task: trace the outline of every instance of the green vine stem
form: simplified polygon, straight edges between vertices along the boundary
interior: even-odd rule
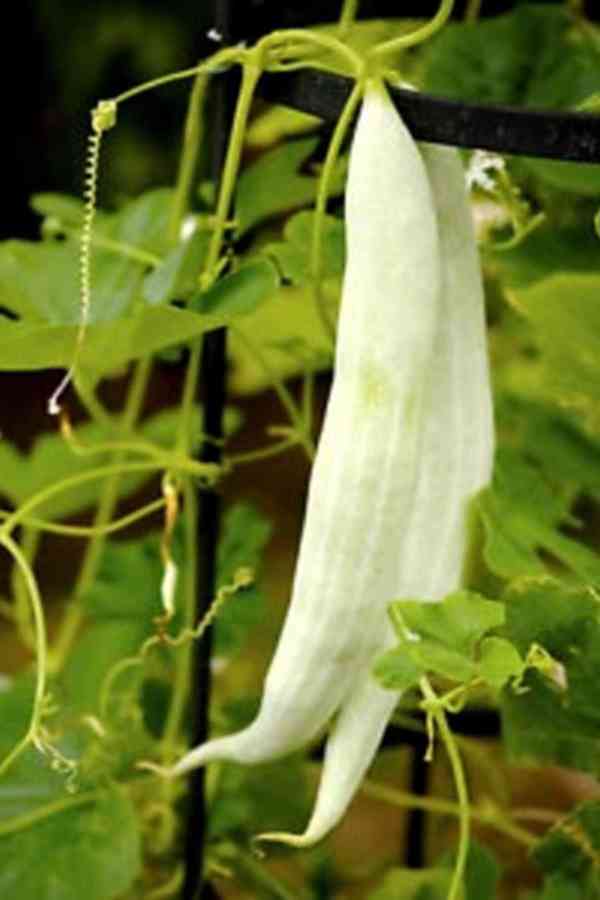
[[[114,457],[114,466],[118,469],[107,481],[99,503],[94,521],[94,527],[99,531],[91,539],[87,547],[70,601],[52,651],[52,663],[54,671],[60,670],[82,623],[84,614],[81,599],[94,580],[106,540],[101,530],[110,522],[118,502],[121,477],[118,468],[125,458],[124,451],[118,451]],[[125,408],[119,424],[119,430],[126,434],[130,432],[140,413],[151,371],[151,358],[144,358],[137,364],[129,390]]]
[[[299,44],[332,52],[337,57],[345,60],[354,76],[359,78],[364,69],[364,63],[360,55],[335,37],[317,32],[294,29],[288,29],[279,31],[274,31],[260,40],[256,46],[259,52],[268,54],[265,58],[267,68],[269,68],[272,60],[277,61],[278,55],[290,55],[290,46],[295,40]],[[309,61],[302,61],[302,65],[313,64]]]
[[[97,398],[94,388],[88,383],[84,373],[80,370],[74,374],[73,384],[82,405],[89,416],[90,420],[112,431],[115,426],[115,419],[113,415],[107,411],[101,402]]]
[[[168,227],[168,238],[175,245],[180,239],[181,227],[189,205],[192,183],[197,166],[199,148],[202,136],[201,113],[204,105],[208,83],[208,73],[200,72],[196,77],[191,93],[184,127],[183,148],[180,161],[174,199],[171,208]]]
[[[10,819],[0,823],[0,837],[26,830],[55,815],[68,810],[95,803],[101,795],[102,790],[93,790],[73,796],[68,796],[38,807],[33,811]]]
[[[481,10],[482,0],[467,0],[467,3],[465,13],[465,21],[469,23],[475,23],[479,18]]]
[[[339,156],[342,143],[352,122],[364,90],[363,80],[359,80],[355,84],[335,128],[329,144],[317,191],[314,225],[312,236],[310,263],[311,280],[314,299],[325,333],[333,347],[335,336],[335,328],[329,319],[324,304],[321,287],[322,251],[324,222],[331,181]]]
[[[369,60],[380,60],[384,57],[410,47],[415,46],[429,39],[443,27],[451,16],[454,6],[454,0],[442,0],[437,13],[429,22],[409,33],[382,43],[373,48],[368,55]]]
[[[47,640],[43,608],[41,598],[35,577],[25,556],[15,541],[7,534],[0,534],[0,542],[10,554],[19,568],[28,590],[30,600],[35,631],[36,677],[34,696],[29,726],[25,735],[15,746],[4,759],[0,765],[0,776],[2,776],[12,764],[38,735],[40,729],[46,685],[47,667]]]
[[[115,103],[120,104],[147,92],[177,81],[190,79],[202,74],[211,75],[224,71],[229,66],[241,61],[244,57],[246,51],[238,47],[232,47],[223,49],[201,63],[192,67],[167,74],[150,80],[125,91],[113,98]]]
[[[342,39],[346,37],[352,26],[356,18],[359,4],[359,0],[344,0],[339,21],[339,34]]]
[[[31,606],[28,587],[20,567],[15,559],[11,575],[11,584],[14,600],[14,621],[21,639],[24,646],[31,650],[35,649],[35,634],[32,628],[31,615]],[[23,532],[20,543],[22,554],[31,568],[39,546],[41,534],[30,523],[24,524]]]
[[[458,799],[459,839],[457,855],[447,900],[458,900],[462,893],[470,840],[470,821],[471,813],[464,769],[455,739],[449,727],[444,709],[428,679],[425,675],[419,682],[424,699],[424,704],[428,718],[428,728],[430,728],[430,738],[433,738],[433,722],[435,722],[445,746],[451,766]],[[432,751],[432,746],[429,747],[428,754]]]
[[[434,797],[425,797],[402,791],[392,787],[365,780],[362,785],[361,790],[366,795],[390,804],[404,808],[420,809],[430,813],[460,817],[462,813],[461,807],[458,803]],[[534,834],[516,824],[499,810],[491,805],[470,807],[469,812],[472,819],[505,835],[530,850],[538,843],[538,837]],[[513,815],[515,819],[519,811],[515,810]],[[557,821],[554,816],[552,822]]]
[[[68,525],[28,516],[21,519],[21,523],[34,531],[34,533],[44,532],[71,537],[89,538],[98,535],[105,536],[124,529],[146,517],[150,516],[164,508],[165,504],[164,498],[160,498],[145,505],[117,519],[113,519],[105,526],[100,528],[93,525],[88,526]],[[6,519],[11,513],[0,511],[0,519]]]

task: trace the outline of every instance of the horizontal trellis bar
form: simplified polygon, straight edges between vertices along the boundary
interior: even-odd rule
[[[416,91],[391,88],[391,94],[395,104],[415,139],[467,148],[479,148],[503,153],[550,158],[573,162],[600,163],[600,117],[590,114],[465,103]],[[260,80],[258,92],[266,100],[317,116],[326,121],[333,121],[338,118],[350,93],[353,82],[347,77],[311,69],[289,72],[265,73]]]

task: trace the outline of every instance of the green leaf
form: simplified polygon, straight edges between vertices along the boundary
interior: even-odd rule
[[[266,830],[282,830],[292,832],[302,832],[310,815],[311,807],[311,798],[306,775],[305,759],[295,755],[284,760],[250,767],[224,764],[220,774],[217,791],[211,803],[209,829],[212,838],[222,838],[228,835],[242,836],[246,839]]]
[[[384,686],[401,689],[412,686],[424,672],[430,671],[449,679],[466,683],[478,673],[475,657],[476,644],[486,632],[503,624],[504,620],[504,606],[500,603],[488,600],[477,594],[466,591],[460,591],[450,595],[439,603],[428,603],[416,601],[397,601],[390,606],[390,616],[401,642],[400,647],[383,656],[377,663],[376,674],[383,680]],[[409,663],[402,656],[410,657]]]
[[[600,442],[593,436],[585,433],[578,418],[564,410],[557,409],[545,404],[512,394],[504,394],[496,397],[496,416],[501,429],[508,431],[510,443],[517,443],[520,451],[525,457],[536,462],[549,483],[559,486],[564,495],[570,497],[572,502],[583,493],[595,498],[600,497]]]
[[[4,823],[13,817],[28,814],[40,806],[65,796],[65,776],[53,770],[48,759],[31,745],[17,759],[0,780],[0,823]],[[22,738],[28,729],[34,696],[34,678],[29,674],[23,674],[14,679],[0,695],[0,720],[2,724],[0,731],[0,761],[4,758]],[[3,839],[0,835],[0,859],[1,859]]]
[[[569,520],[568,510],[570,503],[569,494],[552,487],[538,470],[512,449],[502,448],[498,451],[492,485],[479,496],[478,506],[485,530],[484,557],[491,570],[502,577],[507,578],[529,575],[533,576],[547,574],[549,569],[538,553],[542,550],[549,552],[566,567],[585,580],[600,584],[600,557],[585,546],[559,533],[558,528]]]
[[[486,632],[503,624],[504,620],[504,604],[489,600],[476,593],[465,591],[459,591],[449,595],[440,603],[428,603],[416,601],[398,601],[392,604],[390,611],[394,625],[399,635],[403,640],[405,626],[423,638],[428,638],[465,655],[472,655],[476,644]]]
[[[570,587],[555,578],[546,577],[533,579],[528,578],[515,581],[504,594],[506,617],[505,633],[523,655],[533,642],[541,644],[557,659],[567,662],[575,645],[581,645],[586,633],[600,628],[600,605],[594,593],[585,587]]]
[[[30,242],[12,240],[0,243],[0,304],[14,314],[30,323],[40,322],[55,326],[76,324],[80,319],[79,266],[79,247],[72,241]],[[143,266],[104,250],[97,250],[92,258],[92,288],[89,315],[90,323],[107,322],[124,315],[132,308],[141,282]]]
[[[600,394],[600,368],[597,361],[600,356],[600,306],[597,301],[600,279],[597,275],[568,273],[554,275],[526,288],[508,292],[511,302],[531,323],[534,339],[541,353],[546,390],[560,403],[571,406],[584,416],[588,427],[594,430],[600,429],[598,413]]]
[[[444,868],[421,870],[394,868],[386,874],[381,885],[368,895],[368,900],[411,900],[446,900],[450,886],[451,874]],[[467,900],[462,892],[458,895],[457,900]]]
[[[512,249],[500,252],[488,251],[483,246],[486,261],[493,271],[499,274],[502,280],[503,287],[518,289],[527,287],[551,275],[569,272],[590,274],[594,272],[600,274],[600,264],[599,241],[591,221],[584,224],[561,226],[554,223],[535,229],[527,238]]]
[[[285,278],[293,284],[301,286],[310,283],[310,262],[315,216],[313,211],[302,211],[288,219],[284,228],[285,241],[268,245],[264,250],[276,259]],[[321,277],[326,278],[339,276],[343,274],[345,258],[345,234],[343,221],[332,216],[325,216],[322,237]]]
[[[209,331],[228,325],[230,319],[226,315],[208,316],[166,306],[142,309],[136,314],[92,325],[87,330],[81,357],[82,365],[97,375],[112,372],[130,361],[173,345],[189,341]],[[0,325],[0,371],[27,371],[42,368],[68,368],[72,362],[79,329],[78,325],[62,325],[34,324],[5,321]]]
[[[442,95],[475,102],[500,104],[505,103],[519,105],[525,103],[532,83],[536,80],[538,64],[548,47],[553,55],[556,47],[561,45],[561,36],[569,23],[565,11],[544,5],[538,8],[528,3],[507,14],[474,23],[450,23],[431,42],[428,51],[424,89]]]
[[[115,214],[105,218],[106,227],[101,229],[109,236],[116,240],[132,245],[149,253],[161,256],[169,249],[168,230],[169,219],[174,191],[170,188],[158,188],[143,193],[128,203]]]
[[[594,593],[583,587],[569,587],[557,580],[546,577],[541,579],[525,579],[515,582],[505,594],[506,610],[505,635],[524,656],[533,643],[540,645],[563,667],[546,677],[537,671],[528,670],[523,682],[526,692],[505,690],[502,695],[503,734],[507,750],[513,757],[546,761],[594,772],[600,771],[600,713],[598,709],[596,686],[600,673],[600,605]]]
[[[106,541],[97,577],[83,600],[88,619],[88,626],[67,659],[60,681],[63,694],[63,702],[71,715],[97,713],[100,688],[107,674],[119,660],[136,655],[145,639],[155,632],[154,620],[161,612],[160,587],[162,572],[158,538],[150,537],[142,540],[123,542]],[[125,676],[121,682],[124,686],[129,681]],[[133,670],[132,674],[137,676],[140,670]]]
[[[204,314],[227,317],[228,321],[251,314],[279,288],[279,275],[273,263],[267,259],[258,258],[244,264],[236,271],[219,279],[209,290],[200,292],[191,299],[190,307]]]
[[[83,221],[85,209],[83,201],[78,197],[62,194],[47,192],[34,194],[30,198],[30,205],[33,210],[45,218],[52,218],[63,225],[73,227],[80,227]]]
[[[264,599],[260,584],[260,568],[264,551],[272,532],[272,524],[252,506],[245,503],[238,503],[230,508],[224,516],[222,536],[218,547],[218,569],[217,582],[219,587],[231,583],[236,570],[242,566],[251,568],[255,574],[255,583],[240,594],[230,598],[221,609],[215,624],[215,654],[230,655],[242,646],[250,630],[260,622],[264,615]]]
[[[198,229],[187,240],[168,252],[162,263],[144,278],[142,293],[144,300],[151,306],[185,298],[197,288],[199,276],[207,253],[210,236],[209,232]]]
[[[270,385],[270,377],[265,368],[248,349],[243,339],[238,338],[236,331],[256,343],[270,370],[285,379],[302,373],[306,370],[308,360],[312,360],[311,369],[315,371],[331,368],[332,357],[330,345],[317,310],[310,287],[301,288],[291,287],[280,288],[250,315],[238,321],[230,336],[229,348],[234,364],[230,385],[234,392],[244,394],[263,390]],[[339,296],[339,288],[329,281],[324,284],[323,296],[329,315],[335,318]],[[302,347],[302,354],[290,352],[290,345]]]
[[[317,148],[318,138],[311,137],[299,140],[287,142],[265,153],[255,162],[243,171],[238,181],[236,196],[235,216],[239,237],[267,219],[308,204],[315,199],[317,181],[314,175],[301,173],[301,167]],[[332,184],[330,195],[334,196],[342,192],[344,184],[343,170],[340,166]]]
[[[581,804],[545,834],[533,851],[533,857],[545,873],[569,879],[576,879],[585,889],[586,895],[592,897],[597,896],[600,889],[600,801],[590,801]]]
[[[523,674],[524,662],[516,648],[508,640],[493,636],[482,640],[480,648],[478,664],[479,675],[495,690],[499,690],[507,684],[511,679],[518,678]]]
[[[88,900],[111,900],[129,889],[141,871],[141,840],[136,813],[126,793],[115,787],[105,791],[93,802],[69,808],[38,821],[32,826],[0,838],[0,891],[3,897],[17,897],[21,900]]]
[[[587,900],[583,892],[583,888],[575,881],[560,874],[555,874],[545,879],[543,889],[534,895],[529,895],[527,900]]]
[[[498,883],[501,875],[501,867],[492,853],[478,842],[470,839],[464,881],[464,900],[496,900]],[[436,865],[444,865],[452,871],[456,860],[456,853],[445,854]]]
[[[408,653],[404,644],[399,647],[389,650],[378,658],[373,668],[373,674],[384,688],[399,691],[404,691],[418,684],[419,680],[427,671],[426,667],[422,666]]]
[[[537,672],[530,670],[524,678],[525,693],[504,692],[502,703],[502,729],[504,746],[509,758],[521,763],[550,763],[594,773],[600,772],[600,742],[598,738],[598,725],[573,711],[565,700],[564,692]]]
[[[409,646],[411,655],[418,663],[420,667],[451,680],[459,682],[466,682],[472,679],[477,673],[477,668],[466,652],[462,652],[435,640],[423,640]]]
[[[485,103],[508,104],[541,108],[573,108],[598,89],[599,51],[582,34],[577,34],[567,10],[544,4],[525,4],[504,15],[474,23],[450,24],[432,41],[428,51],[424,88],[429,91],[459,99]],[[534,173],[541,181],[558,189],[593,195],[600,193],[600,166],[531,159],[521,160],[519,166]]]

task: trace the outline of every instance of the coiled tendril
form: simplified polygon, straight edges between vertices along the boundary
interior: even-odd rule
[[[79,270],[80,282],[80,318],[73,357],[70,367],[49,399],[47,408],[50,415],[57,415],[61,412],[60,398],[73,378],[81,352],[89,319],[91,300],[91,273],[92,235],[97,203],[97,192],[101,144],[103,133],[113,127],[116,122],[117,104],[115,100],[105,100],[99,102],[91,114],[92,122],[92,130],[88,139],[86,155],[84,191],[84,213],[81,233]]]

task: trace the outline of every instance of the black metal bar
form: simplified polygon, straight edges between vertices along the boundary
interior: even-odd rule
[[[214,900],[219,897],[210,882],[203,882],[204,845],[207,831],[207,817],[205,807],[205,771],[203,767],[191,773],[189,787],[189,805],[185,837],[185,876],[182,894],[183,900]],[[214,438],[222,437],[226,387],[226,329],[210,332],[204,339],[200,375],[203,405],[203,432]],[[220,497],[216,491],[206,490],[200,493],[198,508],[198,561],[197,620],[201,619],[215,597],[216,567],[220,520]],[[230,72],[216,79],[213,87],[212,156],[212,176],[216,186],[220,185],[239,82],[238,73]],[[195,647],[191,694],[192,746],[204,742],[208,736],[210,693],[210,664],[212,644],[212,631],[209,627]],[[214,0],[214,28],[226,45],[234,40],[234,0]],[[218,443],[212,441],[203,443],[199,457],[205,462],[219,462],[221,453]]]
[[[395,104],[415,139],[469,148],[480,148],[504,153],[560,159],[564,161],[600,163],[600,117],[588,114],[465,103],[416,91],[392,88],[390,92]],[[286,105],[329,121],[337,120],[349,95],[353,82],[349,78],[316,70],[307,69],[293,72],[264,73],[258,87],[258,94],[268,101]]]

